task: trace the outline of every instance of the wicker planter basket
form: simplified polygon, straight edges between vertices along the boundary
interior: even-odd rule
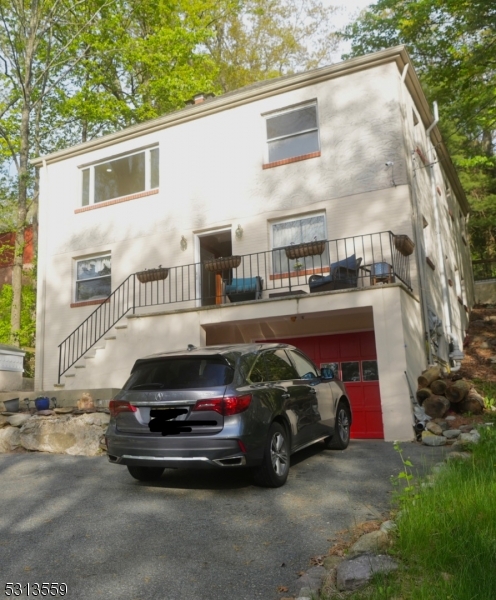
[[[287,258],[291,259],[295,259],[309,256],[314,255],[320,255],[324,252],[326,243],[324,239],[319,241],[315,241],[288,246],[284,248]]]
[[[241,262],[241,256],[233,255],[234,256],[222,257],[207,260],[203,263],[205,267],[208,271],[216,272],[220,272],[224,270],[237,268]]]
[[[394,243],[397,250],[404,256],[410,256],[413,252],[415,247],[415,243],[406,235],[394,235]]]
[[[155,281],[164,280],[168,277],[169,269],[160,267],[161,268],[156,268],[142,271],[135,273],[140,283],[146,283]]]

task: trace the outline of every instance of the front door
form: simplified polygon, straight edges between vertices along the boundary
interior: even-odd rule
[[[223,303],[223,273],[213,271],[206,269],[204,265],[207,260],[215,258],[232,256],[231,229],[227,230],[219,230],[208,232],[198,235],[197,256],[197,260],[200,264],[199,275],[200,279],[199,284],[199,290],[201,301],[201,306],[207,306]]]

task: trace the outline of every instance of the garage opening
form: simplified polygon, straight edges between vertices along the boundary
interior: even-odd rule
[[[350,397],[353,413],[353,424],[351,430],[351,437],[357,439],[384,439],[381,402],[379,386],[379,376],[374,331],[369,331],[318,336],[264,340],[291,344],[299,348],[309,356],[319,367],[330,366],[345,383]]]

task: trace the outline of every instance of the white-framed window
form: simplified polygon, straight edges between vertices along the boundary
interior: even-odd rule
[[[314,270],[329,265],[328,249],[326,248],[322,255],[314,255],[293,259],[288,259],[284,248],[291,245],[327,239],[327,228],[324,213],[282,220],[271,224],[271,229],[273,256],[273,274],[292,272],[304,273],[309,270]]]
[[[107,298],[111,292],[111,256],[109,252],[104,254],[88,257],[75,260],[75,302],[81,302]]]
[[[320,146],[317,108],[317,103],[315,101],[307,104],[289,108],[273,113],[265,115],[266,123],[266,130],[268,150],[267,157],[269,163],[301,156],[320,151]]]
[[[150,190],[159,187],[159,148],[155,146],[112,157],[100,162],[90,165],[81,168],[82,188],[82,206],[93,204]]]

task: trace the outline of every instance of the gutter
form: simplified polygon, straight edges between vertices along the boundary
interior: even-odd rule
[[[455,364],[450,368],[451,372],[460,370],[461,364],[461,360],[465,357],[459,346],[459,342],[452,330],[452,313],[448,290],[445,263],[445,256],[440,224],[439,207],[439,200],[436,191],[436,187],[434,169],[434,146],[430,138],[430,133],[437,124],[439,120],[438,107],[437,102],[433,102],[434,114],[434,120],[426,132],[428,140],[431,141],[430,155],[430,164],[429,168],[432,200],[434,207],[435,229],[437,245],[439,267],[445,328],[445,332],[450,346],[449,359]]]

